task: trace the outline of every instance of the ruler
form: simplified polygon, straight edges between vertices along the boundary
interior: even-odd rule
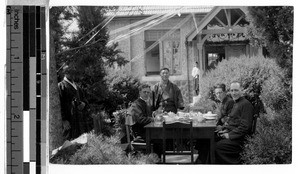
[[[46,110],[46,87],[47,83],[46,76],[46,43],[45,20],[45,8],[38,6],[6,6],[6,15],[7,52],[6,65],[6,86],[7,90],[6,103],[7,117],[6,124],[6,170],[8,174],[46,173]]]

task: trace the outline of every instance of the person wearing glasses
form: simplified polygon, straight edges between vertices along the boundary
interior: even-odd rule
[[[231,111],[232,107],[233,107],[234,103],[233,99],[229,96],[227,96],[226,91],[226,85],[222,83],[215,85],[214,90],[215,95],[216,97],[220,102],[219,106],[218,107],[218,118],[217,125],[220,129],[225,122],[228,117],[228,115]]]
[[[146,140],[145,139],[145,131],[144,126],[150,123],[154,120],[152,116],[152,112],[151,107],[148,103],[151,91],[150,87],[148,84],[142,83],[139,87],[139,98],[134,101],[131,105],[128,111],[128,114],[132,115],[133,121],[136,124],[132,125],[132,129],[134,136],[134,137],[142,139]]]
[[[254,109],[251,103],[246,99],[242,95],[242,87],[240,82],[235,81],[230,84],[230,92],[231,96],[234,101],[234,104],[232,109],[228,116],[228,120],[225,121],[224,125],[222,130],[218,132],[218,136],[215,149],[216,159],[216,164],[237,164],[241,163],[240,154],[242,151],[242,146],[245,140],[246,135],[248,135],[251,131]]]
[[[231,111],[233,107],[234,103],[233,99],[229,96],[226,95],[226,85],[222,83],[220,83],[214,86],[214,92],[217,99],[220,103],[218,105],[218,112],[217,110],[218,117],[216,125],[217,125],[216,132],[221,131],[223,128],[224,124],[228,118],[228,116]],[[209,154],[210,143],[208,139],[202,139],[204,140],[197,141],[196,148],[199,152],[198,162],[204,164],[208,164],[210,163]]]
[[[172,112],[176,114],[178,110],[178,109],[183,110],[184,108],[184,104],[182,95],[180,90],[177,85],[169,81],[170,72],[168,68],[162,68],[160,71],[161,81],[154,85],[153,88],[153,94],[152,98],[153,104],[152,102],[153,107],[153,111],[158,112],[156,113],[167,112]]]

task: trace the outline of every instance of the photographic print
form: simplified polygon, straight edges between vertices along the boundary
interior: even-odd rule
[[[51,154],[50,163],[66,164],[178,164],[182,163],[203,164],[290,164],[292,160],[292,131],[291,127],[292,105],[292,75],[294,6],[146,6],[59,6],[50,8],[49,18],[50,22],[50,125],[49,145]]]

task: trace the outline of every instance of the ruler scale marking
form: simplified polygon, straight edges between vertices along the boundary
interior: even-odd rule
[[[7,148],[7,173],[25,174],[30,173],[46,173],[46,140],[46,115],[41,113],[46,113],[46,101],[47,78],[46,55],[45,7],[35,6],[7,6],[7,13],[6,17],[7,23],[7,56],[6,73],[7,93],[6,97],[7,103],[7,139],[6,144]]]

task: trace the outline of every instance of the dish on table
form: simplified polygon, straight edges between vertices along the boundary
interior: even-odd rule
[[[203,117],[206,119],[216,119],[217,114],[207,113],[208,114],[203,114]]]

